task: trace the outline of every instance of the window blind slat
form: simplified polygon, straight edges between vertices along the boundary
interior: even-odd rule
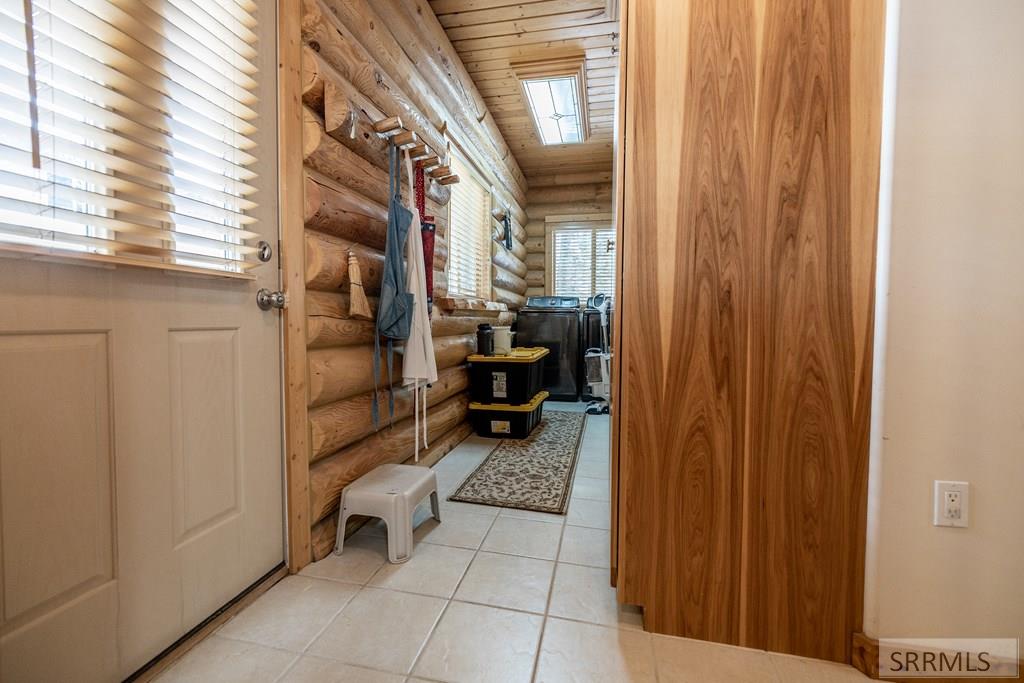
[[[105,46],[105,54],[117,53],[115,59],[122,60],[128,59],[145,66],[214,101],[247,104],[255,103],[255,96],[248,90],[255,87],[255,82],[239,84],[206,62],[202,58],[176,46],[171,41],[172,26],[167,26],[163,33],[154,33],[133,17],[114,6],[110,0],[45,0],[50,9],[40,7],[35,22],[41,28],[59,17],[61,27],[59,35],[73,39],[65,44],[75,45],[87,35]]]
[[[256,88],[255,8],[232,2],[230,6],[185,0],[31,0],[33,53],[25,36],[27,18],[9,2],[0,7],[0,249],[70,254],[114,262],[241,275],[260,264],[250,257],[258,250],[249,242],[260,234],[246,228],[257,220],[249,212],[255,208],[253,179]],[[30,62],[38,117],[34,122],[29,109]]]
[[[240,88],[238,93],[227,93],[212,84],[206,83],[189,71],[140,46],[122,34],[110,36],[116,42],[108,43],[106,36],[98,37],[87,29],[65,21],[60,15],[44,13],[42,21],[36,23],[36,51],[71,69],[82,56],[107,67],[106,74],[117,72],[137,86],[144,85],[161,90],[172,96],[176,94],[188,98],[191,104],[216,120],[218,110],[248,121],[256,119],[256,112],[248,106],[254,101],[251,93]],[[73,21],[81,20],[85,24],[104,33],[117,33],[85,11],[72,5],[68,12],[74,15]],[[90,63],[82,69],[91,72],[96,66]]]
[[[188,0],[169,0],[173,5],[198,24],[217,34],[223,42],[247,59],[255,59],[256,53],[254,46],[257,42],[257,36],[251,29],[255,27],[255,20],[251,13],[243,12],[244,22],[237,19],[215,2]],[[163,4],[164,0],[145,0],[149,6],[158,8]]]
[[[597,293],[614,294],[614,244],[608,245],[614,238],[614,230],[607,227],[598,228],[571,224],[552,229],[552,254],[551,259],[553,271],[552,281],[554,295],[587,298]]]
[[[489,245],[490,195],[470,168],[456,158],[452,164],[454,172],[461,178],[461,182],[453,186],[450,202],[448,280],[449,293],[484,298],[490,298],[490,249]]]

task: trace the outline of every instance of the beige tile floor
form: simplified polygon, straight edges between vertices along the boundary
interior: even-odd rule
[[[608,417],[589,417],[567,517],[442,501],[442,525],[431,520],[425,505],[417,509],[414,558],[402,565],[388,565],[383,527],[369,524],[347,542],[342,556],[331,556],[280,582],[169,669],[160,681],[243,682],[250,681],[388,683],[436,681],[473,683],[531,681],[550,683],[574,682],[787,683],[845,682],[866,679],[850,667],[643,632],[639,611],[618,605],[608,582]],[[436,466],[444,498],[483,460],[497,442],[472,436]],[[548,403],[546,409],[575,408]]]

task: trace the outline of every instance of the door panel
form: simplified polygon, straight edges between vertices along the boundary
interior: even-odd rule
[[[277,259],[254,268],[255,281],[177,274],[150,269],[101,267],[0,257],[0,516],[0,681],[113,681],[128,676],[277,565],[284,558],[280,312],[262,312],[255,303],[258,288],[279,289]],[[278,243],[276,140],[276,84],[274,3],[261,0],[259,71],[256,188],[253,230],[273,246]]]
[[[646,627],[651,630],[837,660],[847,660],[852,632],[859,627],[870,390],[874,258],[884,1],[653,0],[628,3],[625,90],[620,362],[617,422],[617,584],[621,601],[644,605]]]
[[[34,671],[52,680],[71,680],[84,673],[88,678],[105,677],[116,668],[116,642],[96,636],[98,628],[113,632],[116,616],[114,471],[108,334],[104,331],[77,333],[25,333],[0,336],[0,550],[5,680],[27,680]],[[48,655],[39,645],[60,632],[60,625],[80,629],[87,637],[71,644],[59,659]]]
[[[623,321],[619,477],[624,494],[619,497],[619,584],[622,600],[645,605],[645,626],[654,631],[738,643],[743,458],[753,209],[752,128],[754,93],[754,20],[748,3],[695,0],[691,2],[632,2],[630,6],[627,70],[626,159],[621,316]]]

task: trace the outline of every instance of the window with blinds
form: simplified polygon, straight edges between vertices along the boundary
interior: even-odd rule
[[[456,158],[452,162],[453,171],[461,178],[460,182],[452,186],[448,242],[449,251],[448,266],[448,294],[490,299],[490,216],[491,202],[490,193],[472,169]]]
[[[552,230],[551,239],[552,294],[558,296],[575,296],[584,299],[600,292],[610,296],[614,294],[614,265],[615,261],[614,242],[614,228],[564,227]]]
[[[255,3],[247,0],[11,0],[0,3],[0,250],[61,255],[178,270],[212,271],[239,277],[255,265],[252,225],[254,163],[256,22]]]

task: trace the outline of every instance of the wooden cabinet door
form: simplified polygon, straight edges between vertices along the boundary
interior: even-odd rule
[[[649,0],[627,3],[622,134],[620,342],[617,390],[616,580],[621,600],[643,605],[649,630],[845,661],[852,632],[859,624],[870,389],[874,259],[884,1]]]

